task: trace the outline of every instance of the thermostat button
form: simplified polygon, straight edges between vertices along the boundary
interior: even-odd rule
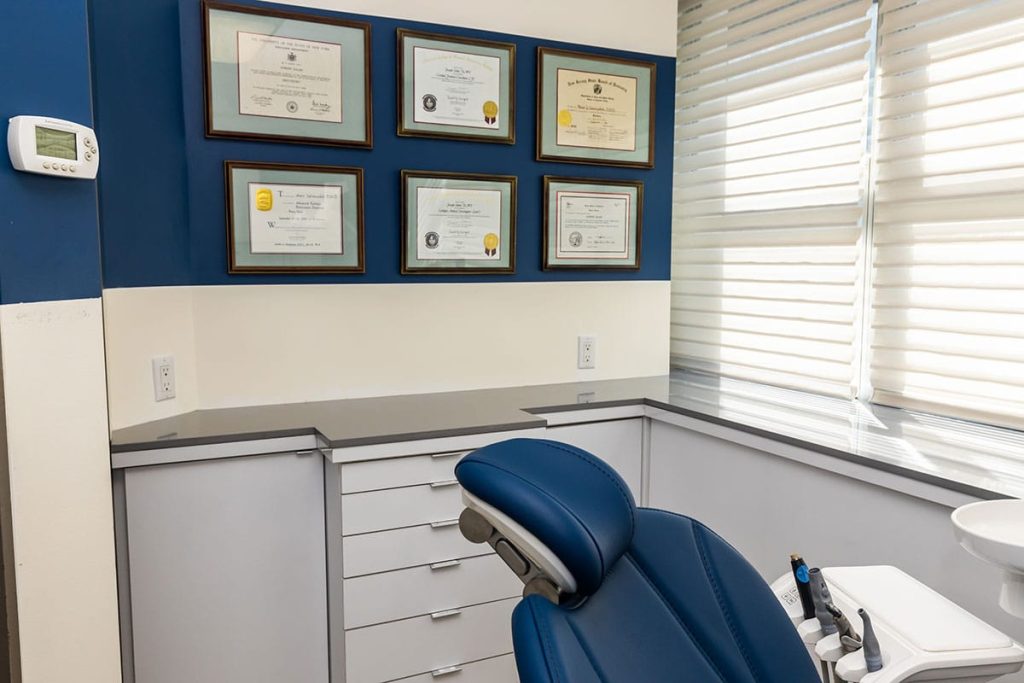
[[[75,166],[71,166],[69,169],[71,173],[75,173],[77,169]]]
[[[48,162],[43,162],[42,166],[43,166],[44,169],[49,169],[50,167],[50,163]]]
[[[62,169],[60,170],[67,171],[68,169],[68,168],[67,164],[61,164],[60,168]]]

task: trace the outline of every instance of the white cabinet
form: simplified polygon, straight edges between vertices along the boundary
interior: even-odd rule
[[[547,429],[546,438],[571,444],[594,454],[606,462],[622,476],[631,490],[638,504],[641,500],[642,476],[642,418],[627,419],[554,427]]]
[[[282,681],[328,682],[327,582],[324,537],[323,457],[315,451],[302,455],[291,453],[128,468],[124,472],[124,505],[127,536],[127,577],[130,588],[131,653],[136,683],[278,683]]]
[[[456,464],[469,451],[448,449],[433,453],[416,452],[394,457],[345,461],[332,472],[335,504],[329,506],[328,540],[336,552],[332,552],[331,586],[341,585],[340,598],[332,590],[332,617],[344,624],[333,647],[344,651],[345,680],[335,677],[334,683],[374,683],[437,680],[496,683],[516,681],[511,652],[510,615],[522,592],[522,584],[487,545],[476,545],[462,539],[456,521],[462,510],[461,490],[453,478]],[[543,437],[576,445],[599,456],[622,475],[639,500],[642,477],[642,419],[632,418],[554,427],[546,430]]]

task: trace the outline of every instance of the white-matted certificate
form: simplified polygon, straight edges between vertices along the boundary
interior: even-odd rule
[[[343,222],[343,187],[333,185],[304,185],[249,182],[248,186],[249,250],[251,254],[326,254],[341,255],[345,253]]]
[[[436,187],[416,187],[416,219],[417,259],[424,260],[500,261],[503,246],[499,237],[502,233],[502,194],[501,190]]]
[[[556,214],[555,257],[562,259],[599,259],[620,260],[627,257],[632,198],[629,193],[556,191]]]
[[[331,43],[237,31],[238,82],[238,106],[240,114],[246,115],[338,123],[343,123],[342,89],[342,45]]]
[[[560,68],[557,70],[556,99],[557,114],[556,145],[620,151],[634,151],[637,146],[637,110],[638,78]]]
[[[501,98],[501,61],[498,57],[417,46],[413,50],[414,121],[418,123],[463,126],[488,129],[498,129],[499,102]]]
[[[583,269],[604,270],[608,269],[639,270],[642,226],[643,182],[634,180],[589,179],[585,178],[544,176],[543,270],[562,269]]]

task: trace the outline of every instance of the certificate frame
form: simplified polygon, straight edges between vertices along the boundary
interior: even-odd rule
[[[397,32],[398,106],[398,135],[405,137],[421,137],[515,144],[515,101],[516,47],[514,43],[484,40],[398,28]],[[419,97],[416,90],[416,54],[419,50],[457,53],[464,56],[498,60],[496,94],[497,103],[489,97],[482,105],[478,101],[469,105],[474,113],[480,113],[479,121],[472,125],[417,120],[417,115],[426,113],[428,94]],[[494,128],[488,126],[486,105],[495,105]],[[438,107],[438,97],[432,97],[433,107]]]
[[[645,168],[654,168],[656,73],[656,64],[652,62],[550,48],[539,47],[537,61],[537,160]],[[618,91],[627,92],[627,88],[635,91],[631,101],[624,100],[633,110],[631,118],[628,110],[620,114],[624,128],[621,141],[609,130],[607,141],[596,141],[589,145],[582,142],[588,138],[588,128],[573,120],[571,108],[564,105],[573,97],[605,98],[598,106],[607,103]],[[582,82],[580,77],[584,78],[593,95],[571,90],[573,86]],[[578,139],[571,144],[566,140],[559,141],[559,135],[571,133]],[[599,125],[595,122],[589,126],[597,131]],[[574,73],[579,75],[573,78],[561,76]],[[617,83],[617,90],[613,90],[610,83]]]
[[[333,273],[365,273],[363,169],[351,167],[236,161],[224,161],[228,272],[232,274]],[[271,209],[258,206],[265,198],[268,187],[276,189],[282,188],[321,187],[331,188],[339,198],[339,247],[326,247],[320,252],[310,250],[268,249],[253,250],[254,236],[254,212]],[[269,205],[279,201],[272,198]]]
[[[545,271],[565,269],[574,270],[600,270],[637,271],[641,266],[644,183],[638,180],[617,180],[568,177],[543,176],[543,252],[542,267]],[[563,228],[560,207],[575,196],[585,200],[589,197],[612,202],[609,206],[624,205],[625,213],[622,229],[622,248],[618,247],[617,241],[605,240],[605,248],[588,251],[582,248],[579,252],[560,249],[560,245],[565,245],[567,236],[562,234]],[[574,231],[581,243],[584,238]]]
[[[517,176],[404,170],[401,173],[401,226],[401,271],[402,275],[421,274],[459,275],[464,274],[511,274],[515,272],[515,251],[517,187]],[[496,258],[425,258],[424,253],[439,246],[437,232],[426,232],[420,240],[420,200],[425,191],[458,190],[486,193],[500,192],[500,214],[497,226],[483,238],[480,253],[493,246],[497,250]],[[419,249],[421,240],[426,245],[424,251]],[[497,243],[489,242],[495,235],[498,239]],[[433,234],[433,247],[430,239]]]
[[[225,3],[218,0],[203,0],[202,5],[206,136],[212,138],[232,138],[323,145],[371,148],[373,139],[370,48],[371,28],[369,24],[315,14]],[[241,68],[239,56],[243,39],[275,41],[329,51],[318,67],[328,66],[336,53],[340,61],[335,82],[328,81],[326,98],[322,93],[311,93],[288,100],[282,112],[277,101],[288,96],[281,94],[242,98],[243,84],[256,77]],[[259,99],[266,113],[242,110]],[[288,61],[303,53],[297,48],[287,55]],[[304,60],[300,55],[295,64],[302,65]]]

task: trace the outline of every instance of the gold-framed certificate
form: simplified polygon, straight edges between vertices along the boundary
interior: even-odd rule
[[[655,63],[645,62],[538,47],[538,113],[537,160],[643,167],[653,167],[654,129]]]
[[[370,25],[317,14],[226,4],[212,0],[204,0],[206,107],[206,132],[208,137],[227,137],[365,147],[372,147],[372,111],[370,85]]]
[[[486,141],[513,144],[515,139],[514,115],[516,46],[512,44],[398,29],[398,65],[399,135]]]
[[[358,168],[229,161],[225,164],[227,231],[230,273],[334,272],[339,273],[358,273],[364,271],[363,222],[363,170]]]
[[[402,171],[402,223],[403,229],[401,273],[406,274],[513,273],[515,265],[516,177],[495,175]]]
[[[543,269],[639,270],[643,208],[643,183],[639,181],[628,181],[544,176],[544,230]]]

